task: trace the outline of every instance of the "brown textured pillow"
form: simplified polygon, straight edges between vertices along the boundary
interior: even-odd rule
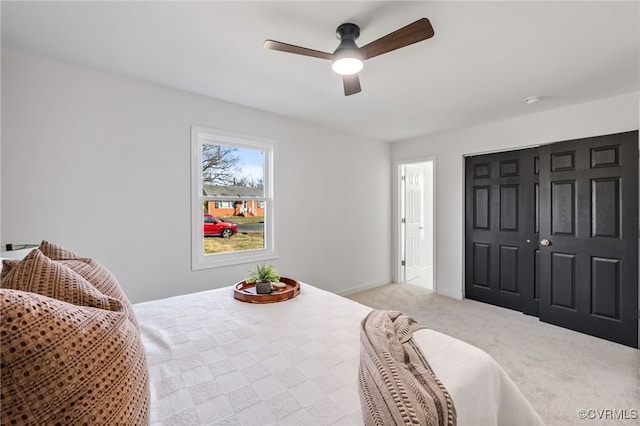
[[[0,348],[2,360],[1,376],[2,398],[2,424],[113,424],[140,425],[149,423],[149,389],[146,359],[137,329],[129,320],[124,310],[113,311],[69,303],[39,294],[9,289],[0,289]],[[78,300],[90,300],[82,296]]]
[[[39,294],[77,305],[115,311],[124,311],[122,303],[118,300],[103,294],[77,273],[65,266],[49,259],[36,249],[32,251],[22,260],[12,264],[10,268],[0,281],[0,287],[10,289],[25,291]]]
[[[3,259],[2,262],[2,269],[0,272],[0,280],[5,277],[14,266],[19,263],[19,259]]]
[[[85,258],[56,244],[46,241],[42,241],[39,248],[45,256],[53,260],[58,261],[76,272],[88,281],[101,292],[106,295],[116,298],[122,302],[128,313],[129,318],[134,325],[138,326],[134,311],[126,295],[114,275],[105,267],[96,261],[90,258]]]

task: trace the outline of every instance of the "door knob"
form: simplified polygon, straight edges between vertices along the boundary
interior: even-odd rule
[[[543,239],[540,241],[540,245],[542,246],[546,246],[544,247],[551,245],[551,242],[547,239]]]

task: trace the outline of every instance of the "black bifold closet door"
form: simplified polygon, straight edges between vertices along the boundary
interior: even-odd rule
[[[465,297],[520,311],[537,316],[543,321],[633,347],[638,347],[638,132],[634,131],[555,143],[536,148],[468,157],[466,163]]]

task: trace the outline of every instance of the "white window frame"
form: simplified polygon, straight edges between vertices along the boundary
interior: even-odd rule
[[[248,263],[260,262],[277,258],[275,239],[274,200],[274,160],[275,142],[267,139],[198,126],[191,126],[191,222],[192,270],[199,270]],[[203,229],[204,218],[202,208],[204,201],[210,198],[203,195],[202,168],[202,143],[209,143],[247,149],[263,150],[264,154],[264,196],[256,199],[265,203],[264,240],[264,248],[251,250],[211,254],[204,254]],[[230,197],[228,201],[234,201],[238,197]],[[218,200],[224,200],[224,197],[217,197]]]

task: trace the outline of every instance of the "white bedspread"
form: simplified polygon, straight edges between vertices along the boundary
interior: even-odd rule
[[[414,341],[418,344],[433,370],[449,392],[456,408],[458,425],[543,425],[541,419],[511,379],[495,360],[485,352],[470,344],[433,330],[425,329],[414,332]]]
[[[134,305],[149,362],[151,383],[151,422],[158,425],[194,425],[217,424],[259,425],[278,424],[305,425],[362,425],[358,390],[359,324],[372,308],[302,283],[301,295],[291,300],[272,304],[251,304],[234,300],[232,287],[213,290]],[[451,394],[458,411],[458,424],[488,425],[493,424],[541,424],[540,419],[509,378],[489,356],[478,349],[445,335],[424,329],[416,337],[432,367]]]

